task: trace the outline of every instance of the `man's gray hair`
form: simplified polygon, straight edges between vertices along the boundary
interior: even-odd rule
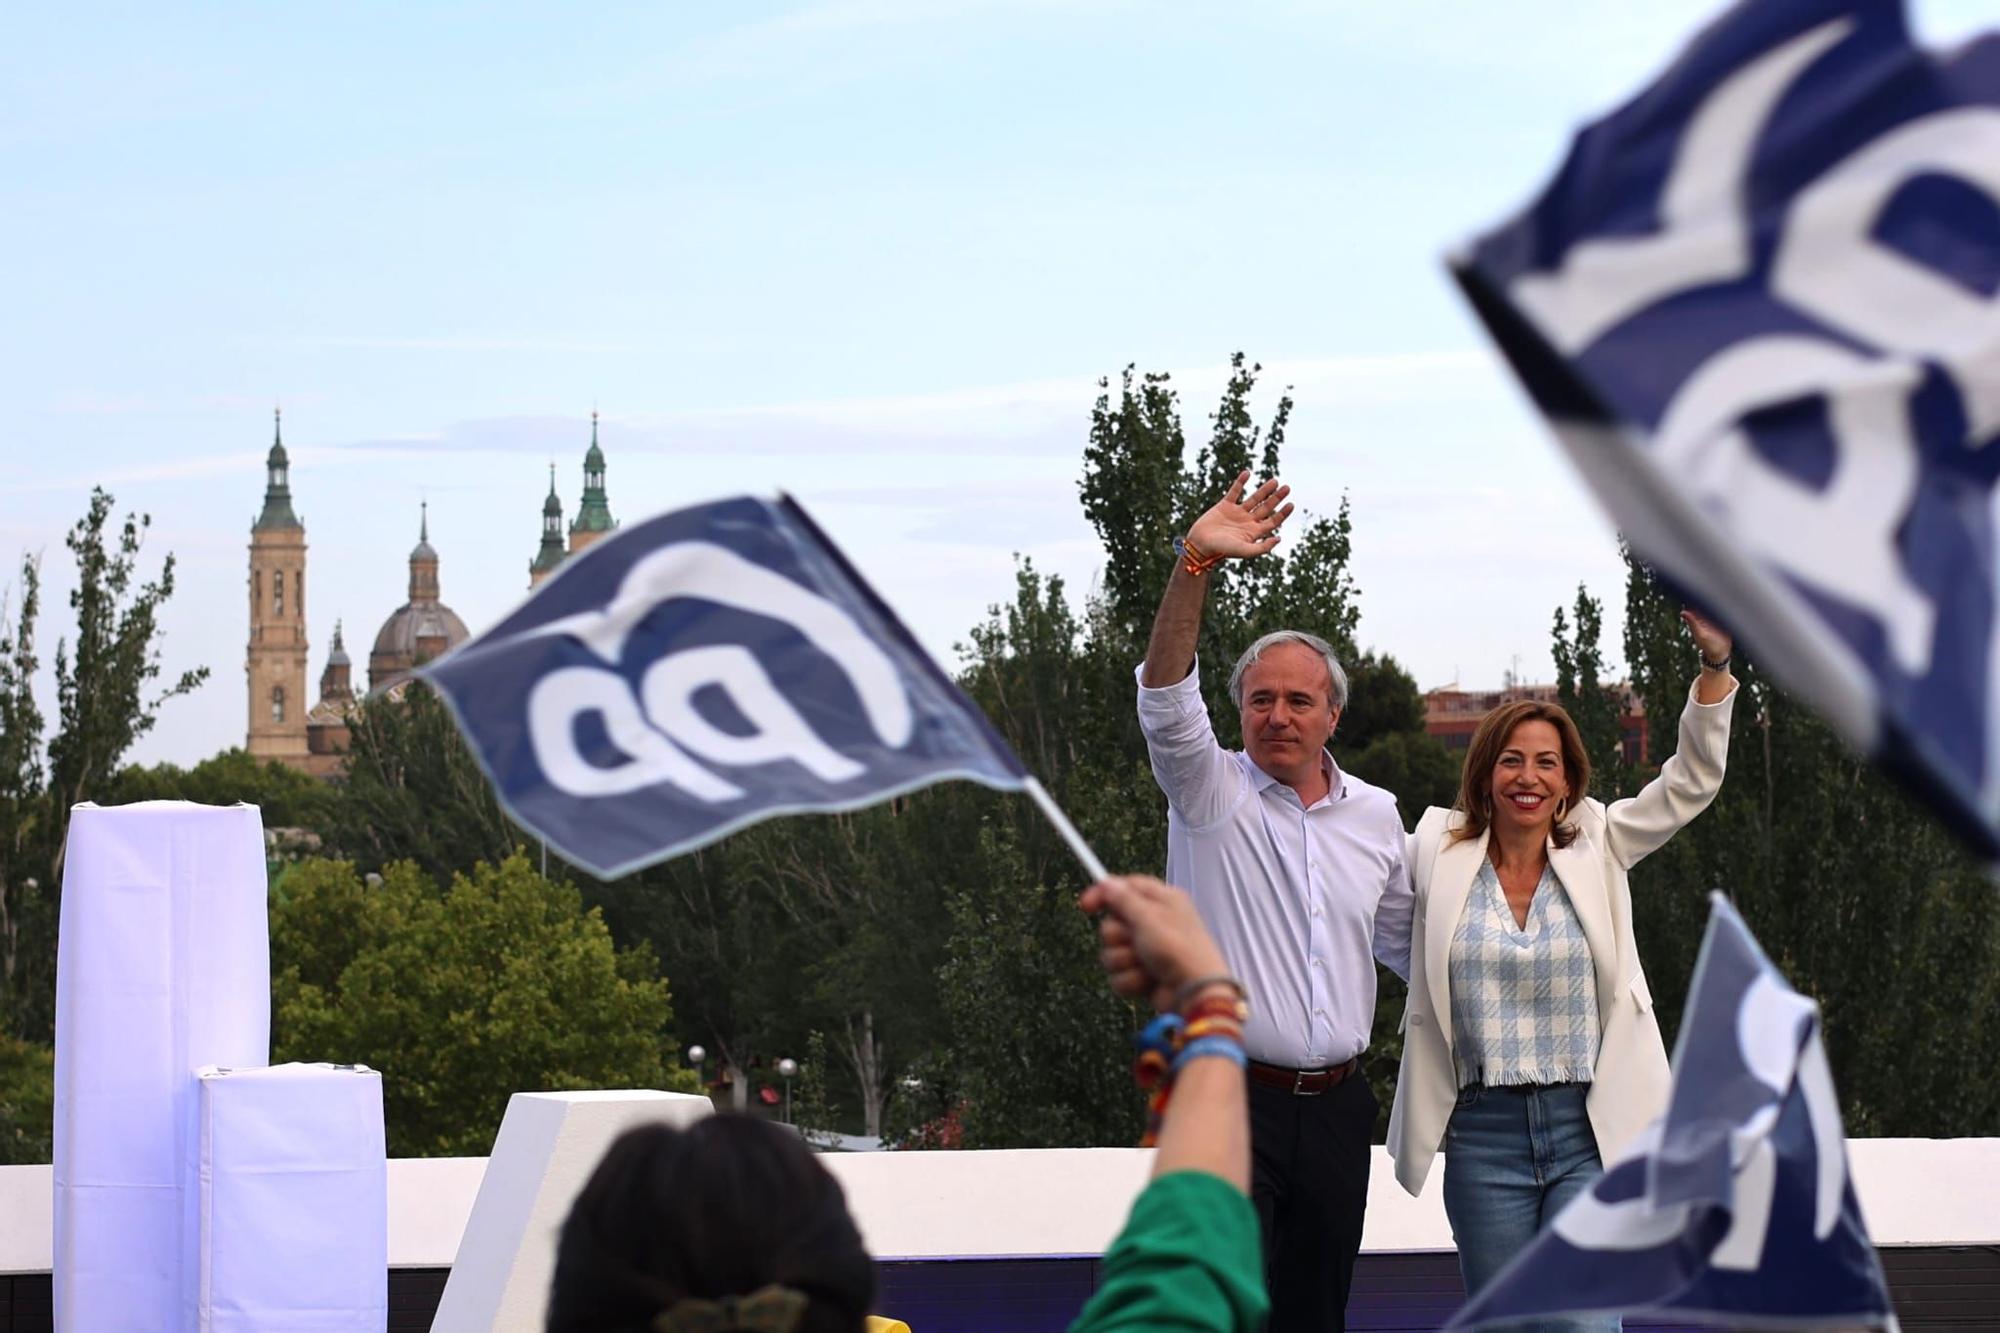
[[[1258,662],[1266,651],[1280,644],[1296,644],[1311,650],[1323,659],[1330,679],[1330,703],[1335,710],[1344,709],[1348,698],[1348,678],[1330,646],[1324,639],[1306,632],[1293,630],[1280,630],[1266,634],[1258,639],[1240,656],[1231,673],[1228,687],[1230,697],[1238,708],[1242,707],[1241,680],[1249,668]]]

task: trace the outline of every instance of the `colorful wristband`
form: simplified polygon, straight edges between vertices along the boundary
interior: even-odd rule
[[[1210,571],[1224,557],[1204,553],[1193,543],[1184,537],[1177,536],[1173,541],[1173,548],[1185,571],[1192,577],[1201,577]]]
[[[1247,1056],[1240,1042],[1223,1036],[1203,1036],[1185,1044],[1172,1064],[1176,1075],[1189,1061],[1206,1057],[1216,1057],[1228,1059],[1240,1069],[1247,1065]]]

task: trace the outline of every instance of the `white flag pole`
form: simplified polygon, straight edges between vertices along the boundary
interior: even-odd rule
[[[1037,779],[1029,776],[1023,787],[1083,866],[1094,882],[1108,877],[1106,869],[1067,816]]]

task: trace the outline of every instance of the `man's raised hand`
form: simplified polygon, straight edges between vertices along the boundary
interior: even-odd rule
[[[1254,558],[1273,549],[1280,541],[1278,530],[1294,509],[1286,500],[1290,488],[1270,478],[1245,496],[1250,473],[1246,471],[1238,475],[1223,498],[1197,519],[1185,537],[1202,555],[1242,559]]]

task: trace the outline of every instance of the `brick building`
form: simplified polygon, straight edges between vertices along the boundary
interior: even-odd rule
[[[1465,690],[1455,683],[1425,693],[1425,730],[1450,750],[1462,751],[1468,748],[1481,719],[1495,707],[1525,699],[1556,704],[1558,688],[1552,684],[1507,683],[1495,690]],[[1648,731],[1643,702],[1626,680],[1612,686],[1622,699],[1620,719],[1622,756],[1627,764],[1642,765],[1648,763]]]

